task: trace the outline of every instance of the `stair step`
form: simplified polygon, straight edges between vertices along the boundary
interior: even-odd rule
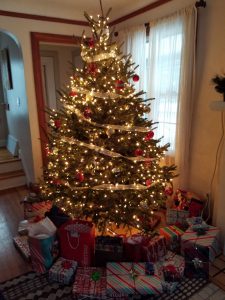
[[[24,176],[25,176],[24,171],[22,170],[17,170],[15,171],[6,172],[1,174],[0,175],[0,180],[3,180],[15,177]]]
[[[1,161],[0,164],[0,174],[6,173],[14,171],[18,171],[22,169],[23,169],[23,168],[22,164],[21,159],[16,158],[14,159],[13,159],[5,161]]]
[[[27,183],[25,175],[23,170],[18,170],[20,171],[15,171],[9,172],[2,174],[0,174],[0,191],[21,186],[25,186]]]

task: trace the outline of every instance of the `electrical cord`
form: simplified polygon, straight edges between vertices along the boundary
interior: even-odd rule
[[[213,172],[212,177],[210,183],[210,192],[211,193],[207,194],[207,199],[205,207],[206,208],[208,209],[208,215],[206,220],[205,220],[206,222],[210,219],[211,215],[211,210],[210,205],[212,198],[211,199],[213,184],[218,164],[220,149],[221,148],[225,133],[224,118],[224,112],[221,112],[221,118],[222,134],[217,147],[216,154],[215,163]],[[202,213],[203,215],[203,212]]]

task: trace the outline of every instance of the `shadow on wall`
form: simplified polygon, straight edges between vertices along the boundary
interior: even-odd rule
[[[30,128],[25,83],[24,68],[21,47],[16,37],[10,33],[0,30],[0,48],[1,60],[2,90],[4,105],[1,106],[5,109],[2,113],[5,117],[4,122],[4,134],[6,141],[9,136],[18,141],[18,151],[20,155],[26,176],[27,183],[34,182],[34,173],[32,152]],[[7,53],[7,61],[4,60],[4,54]],[[6,146],[6,144],[2,146]]]

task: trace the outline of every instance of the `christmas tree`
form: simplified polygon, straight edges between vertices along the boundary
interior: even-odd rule
[[[58,206],[75,218],[87,218],[92,220],[103,233],[111,224],[135,226],[141,230],[148,230],[148,223],[152,213],[165,201],[167,194],[171,192],[171,184],[174,174],[175,166],[161,166],[161,161],[169,145],[159,146],[160,140],[154,139],[155,124],[143,116],[150,111],[150,101],[143,98],[144,91],[135,91],[133,83],[139,80],[139,76],[135,72],[136,68],[132,62],[131,55],[123,55],[118,45],[112,41],[112,35],[107,24],[109,14],[98,16],[97,21],[85,13],[92,30],[92,37],[88,38],[83,34],[81,45],[81,56],[84,63],[82,69],[74,68],[68,89],[60,92],[63,107],[59,112],[49,110],[49,143],[46,150],[48,162],[44,174],[44,179],[41,185],[41,198],[51,200]]]

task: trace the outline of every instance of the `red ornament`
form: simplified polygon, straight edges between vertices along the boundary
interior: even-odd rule
[[[76,97],[77,95],[78,94],[74,91],[71,91],[69,94],[70,97]]]
[[[137,156],[142,156],[143,154],[143,150],[139,148],[137,148],[134,153],[136,157]]]
[[[120,90],[124,88],[124,81],[122,80],[116,80],[115,83],[115,88],[118,90]]]
[[[57,130],[58,129],[61,127],[61,120],[60,119],[56,119],[54,122],[54,124]]]
[[[136,82],[140,81],[139,80],[139,77],[136,73],[133,77],[133,81]]]
[[[154,136],[154,132],[153,131],[149,131],[145,137],[145,141],[147,141],[151,140]]]
[[[60,183],[62,183],[60,179],[55,179],[54,181],[53,179],[53,184],[58,186],[62,184]]]
[[[89,73],[93,75],[96,75],[97,71],[97,65],[94,63],[90,63],[88,66],[87,70],[88,72]]]
[[[147,179],[146,182],[146,186],[149,186],[147,187],[151,186],[152,182],[151,179]]]
[[[88,119],[89,118],[91,117],[92,113],[91,109],[90,108],[86,108],[84,112],[84,117]]]
[[[84,179],[84,174],[81,172],[77,172],[75,177],[77,181],[78,179],[79,182],[83,182],[85,178]]]
[[[166,187],[164,191],[165,195],[170,196],[173,194],[173,188],[171,187]]]
[[[95,42],[93,38],[89,39],[89,40],[88,44],[90,48],[94,48],[95,44]]]

